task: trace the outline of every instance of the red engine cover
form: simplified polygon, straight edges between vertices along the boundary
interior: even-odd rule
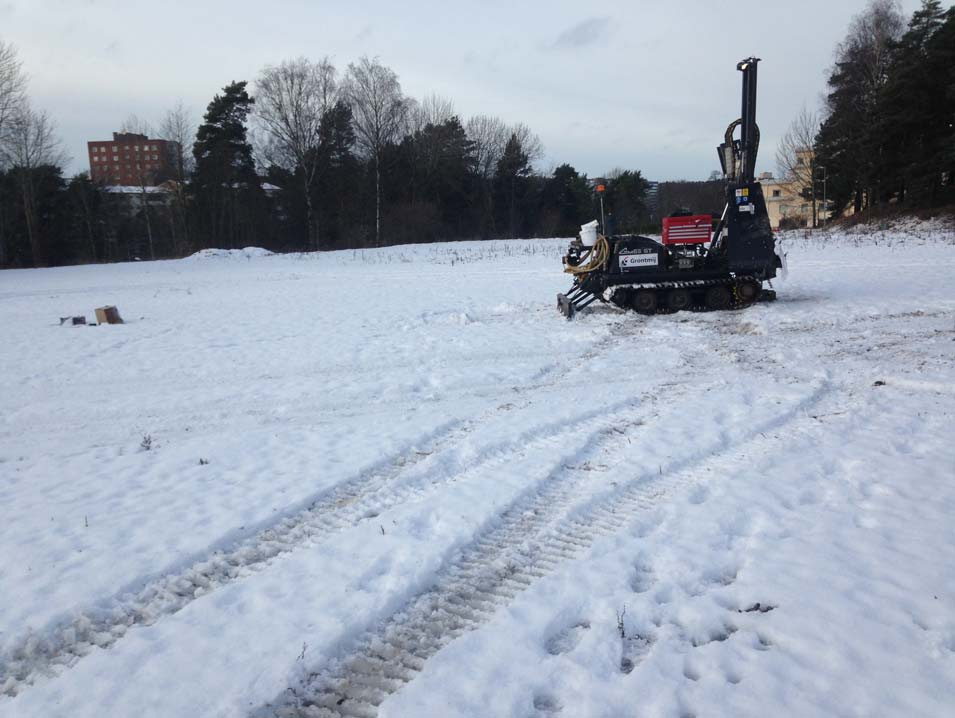
[[[710,241],[712,230],[712,215],[695,215],[693,216],[669,217],[663,218],[663,231],[662,240],[664,245],[706,243]]]

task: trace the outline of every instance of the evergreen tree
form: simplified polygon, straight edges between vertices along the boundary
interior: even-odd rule
[[[470,231],[467,214],[471,200],[470,196],[475,186],[473,144],[468,138],[457,116],[453,116],[439,125],[428,124],[414,136],[414,143],[420,150],[414,154],[418,161],[419,193],[439,208],[439,216],[445,236],[466,236]]]
[[[815,153],[818,165],[826,168],[828,179],[827,189],[829,209],[836,214],[844,210],[851,202],[855,202],[857,212],[861,207],[861,188],[858,184],[859,171],[857,166],[858,142],[853,140],[862,129],[851,109],[855,98],[845,88],[851,85],[849,81],[849,68],[842,68],[838,62],[828,81],[830,91],[827,97],[828,116],[821,124],[816,140]]]
[[[886,152],[886,137],[879,131],[880,125],[876,114],[880,94],[886,82],[891,59],[891,47],[901,34],[905,22],[892,0],[871,0],[867,9],[854,19],[846,39],[839,47],[835,66],[828,80],[829,91],[826,101],[828,115],[822,124],[816,142],[816,165],[825,167],[829,178],[828,194],[836,213],[851,203],[857,213],[879,193],[881,176],[879,170]]]
[[[568,164],[562,164],[556,168],[544,186],[542,194],[542,233],[551,236],[572,236],[576,234],[580,225],[591,219],[591,192],[586,176],[579,174],[575,168]]]
[[[648,217],[648,213],[645,202],[646,193],[650,185],[643,177],[639,170],[634,171],[626,170],[610,177],[607,183],[605,201],[613,214],[616,233],[637,233]]]
[[[523,233],[524,223],[520,221],[520,210],[528,196],[529,184],[528,180],[531,170],[528,154],[524,151],[516,134],[512,133],[497,164],[495,179],[495,189],[498,200],[495,204],[500,216],[497,227],[507,227],[505,237],[513,238]]]
[[[73,261],[99,261],[103,256],[100,239],[104,220],[102,216],[103,196],[87,172],[83,172],[71,178],[67,187],[70,215],[69,232],[73,249],[72,254]]]
[[[900,201],[906,200],[906,191],[915,193],[915,200],[934,198],[942,170],[940,165],[941,149],[938,145],[938,129],[944,122],[944,102],[940,102],[944,94],[938,87],[939,74],[933,71],[937,61],[930,49],[932,39],[943,24],[945,14],[938,0],[923,0],[921,8],[913,14],[905,33],[893,48],[893,57],[888,76],[875,111],[878,123],[875,131],[885,138],[886,150],[880,172]]]
[[[944,196],[938,199],[948,202],[955,201],[955,5],[947,11],[943,25],[937,31],[929,44],[929,52],[933,59],[938,84],[937,91],[940,101],[940,114],[942,118],[938,126],[939,133],[936,141],[939,149],[939,160],[945,174]]]
[[[925,119],[930,131],[926,134],[926,156],[931,158],[927,163],[928,201],[934,204],[955,201],[955,5],[944,14],[943,19],[927,43],[926,60],[926,74],[935,80],[932,89],[932,109]]]
[[[0,256],[5,266],[30,267],[54,266],[75,261],[69,250],[69,235],[66,229],[68,209],[64,201],[65,187],[61,169],[56,165],[45,164],[30,168],[16,167],[0,175]],[[29,195],[25,195],[23,188],[29,185]]]
[[[319,155],[314,204],[324,226],[328,245],[335,247],[349,246],[349,239],[357,234],[355,230],[359,223],[359,207],[366,206],[360,202],[360,190],[361,168],[354,151],[356,141],[350,106],[344,101],[339,101],[323,115],[318,150]]]
[[[265,209],[264,195],[254,165],[251,146],[247,139],[247,118],[254,102],[246,90],[246,81],[229,83],[210,103],[198,131],[193,151],[196,165],[193,184],[200,227],[203,231],[206,246],[220,246],[233,247],[253,243],[262,225],[262,214]]]

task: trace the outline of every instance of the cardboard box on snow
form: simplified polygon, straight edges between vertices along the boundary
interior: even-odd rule
[[[116,307],[114,306],[103,306],[105,307],[96,308],[95,311],[97,323],[102,324],[122,324],[123,321]]]

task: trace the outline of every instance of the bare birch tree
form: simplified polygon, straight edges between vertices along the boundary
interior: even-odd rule
[[[885,83],[888,74],[893,44],[902,36],[906,23],[899,0],[871,0],[865,10],[853,18],[847,38],[836,53],[854,53],[861,62],[865,86],[864,101],[874,103],[877,92]]]
[[[508,138],[513,135],[517,140],[520,145],[523,152],[527,155],[529,163],[533,165],[543,159],[544,153],[544,149],[543,144],[538,135],[531,131],[529,127],[522,123],[518,123],[508,128],[507,132]]]
[[[25,103],[26,80],[24,75],[14,47],[0,40],[0,170],[5,169],[6,163],[4,158],[3,145],[13,117],[18,113]],[[0,223],[0,266],[5,265],[7,254],[6,241],[3,223]]]
[[[475,115],[468,119],[465,128],[468,138],[473,144],[476,171],[483,184],[483,203],[484,222],[495,232],[494,198],[492,188],[498,165],[510,140],[513,136],[531,164],[540,161],[543,157],[543,146],[539,137],[523,124],[508,125],[498,117],[486,115]]]
[[[464,126],[468,137],[472,142],[476,163],[476,171],[483,179],[490,180],[493,176],[497,165],[509,137],[508,129],[504,122],[496,116],[478,115],[471,117]]]
[[[24,212],[26,227],[35,267],[47,266],[48,260],[47,244],[40,227],[36,203],[36,172],[46,166],[60,166],[66,161],[66,157],[55,134],[55,126],[46,112],[33,110],[26,102],[22,102],[16,113],[11,117],[0,148],[0,163],[11,168],[14,174]]]
[[[140,134],[148,137],[152,130],[151,126],[148,122],[132,112],[120,125],[120,132],[125,133]]]
[[[543,145],[538,135],[532,132],[529,127],[521,123],[509,126],[496,116],[474,115],[466,122],[465,129],[469,139],[474,143],[477,171],[482,178],[489,179],[493,177],[498,163],[510,138],[514,136],[531,164],[540,161],[544,155]]]
[[[346,96],[352,109],[354,129],[358,146],[375,164],[375,244],[380,247],[381,239],[381,160],[384,147],[397,139],[404,125],[408,103],[402,95],[400,84],[396,74],[377,60],[363,57],[357,62],[349,65],[345,86]]]
[[[253,116],[266,136],[261,150],[268,161],[293,173],[300,170],[306,210],[306,222],[309,248],[320,249],[319,221],[313,205],[312,190],[320,159],[318,149],[321,139],[321,128],[324,115],[336,103],[338,92],[335,68],[328,58],[315,63],[303,57],[263,69],[256,84],[256,102]]]
[[[149,204],[149,188],[154,184],[155,174],[150,168],[145,146],[136,145],[137,151],[127,158],[133,163],[134,175],[139,192],[140,206],[142,211],[146,230],[147,246],[150,260],[156,260],[155,245],[151,214]],[[141,135],[146,139],[153,132],[150,123],[135,114],[131,114],[120,124],[120,132]]]
[[[22,109],[26,101],[26,79],[23,73],[20,61],[13,46],[0,40],[0,141],[2,141],[12,122]]]
[[[177,182],[185,182],[193,169],[194,163],[191,148],[194,142],[198,123],[189,108],[185,107],[182,100],[178,100],[175,106],[165,112],[160,123],[158,131],[158,137],[173,144],[172,149],[172,162],[174,175]]]
[[[781,139],[776,152],[777,169],[782,179],[795,185],[797,192],[801,194],[808,192],[812,207],[812,228],[817,226],[817,207],[815,185],[816,164],[814,147],[820,124],[817,114],[804,107],[792,121],[787,131]]]
[[[167,111],[161,120],[158,132],[159,137],[170,143],[169,150],[175,185],[175,198],[176,214],[181,230],[173,236],[182,238],[176,241],[176,250],[177,254],[184,254],[190,247],[189,229],[186,208],[186,185],[194,166],[194,159],[191,148],[195,140],[197,122],[180,99],[174,107]]]
[[[408,115],[408,132],[413,134],[422,130],[429,124],[434,125],[442,124],[454,116],[454,102],[450,99],[433,93],[416,102],[409,100]]]
[[[508,127],[499,117],[486,115],[476,115],[469,118],[465,126],[465,131],[472,144],[475,161],[475,170],[481,181],[482,189],[480,194],[483,215],[482,226],[484,231],[494,232],[495,228],[493,182],[498,163],[503,155],[509,135]]]

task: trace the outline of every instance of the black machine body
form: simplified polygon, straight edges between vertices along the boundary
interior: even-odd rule
[[[736,65],[743,76],[742,116],[729,125],[718,151],[726,180],[726,205],[714,230],[712,217],[681,212],[664,220],[663,241],[637,235],[595,235],[583,231],[571,244],[563,260],[566,272],[574,276],[574,285],[568,293],[558,295],[558,308],[568,317],[597,300],[647,313],[695,308],[724,309],[775,298],[775,293],[762,285],[775,277],[783,262],[777,254],[762,189],[754,176],[760,134],[755,122],[757,58],[749,58]],[[734,139],[735,129],[740,128],[740,139]]]

